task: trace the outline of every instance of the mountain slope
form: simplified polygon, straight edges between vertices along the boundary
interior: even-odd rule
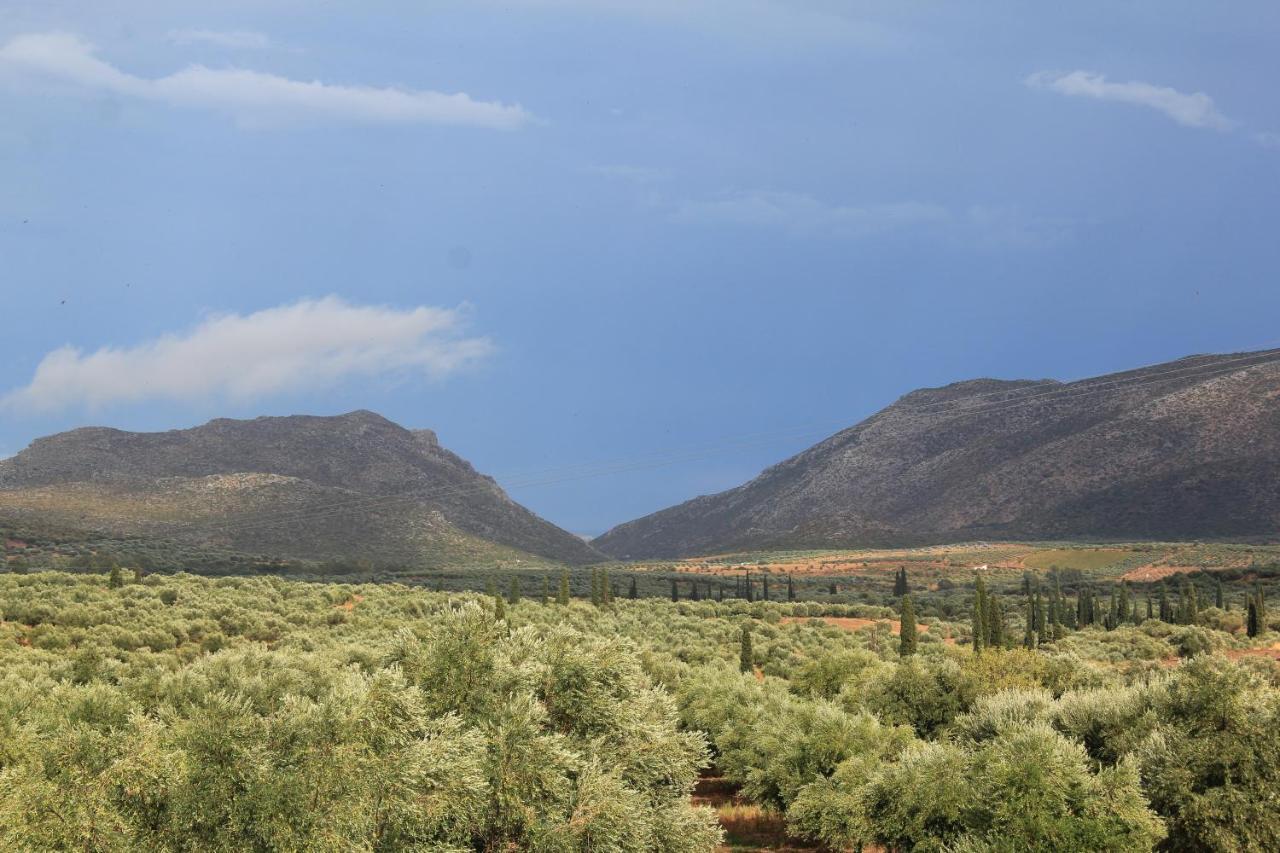
[[[716,495],[705,496],[616,527],[592,542],[598,549],[618,558],[674,557],[752,548],[810,548],[923,543],[979,538],[1171,538],[1268,535],[1280,532],[1280,350],[1240,355],[1201,356],[1073,383],[979,380],[912,392],[872,417],[767,470],[747,484]]]
[[[155,535],[214,543],[257,553],[316,558],[338,556],[407,561],[485,554],[518,557],[520,552],[573,563],[590,562],[601,556],[575,536],[552,525],[511,500],[495,482],[440,445],[432,431],[409,431],[372,412],[359,411],[335,417],[290,416],[240,420],[218,419],[196,428],[156,433],[134,433],[98,427],[78,429],[37,440],[16,456],[0,462],[0,515],[43,518],[91,530]]]

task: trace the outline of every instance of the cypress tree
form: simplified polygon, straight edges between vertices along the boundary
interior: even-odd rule
[[[601,579],[600,583],[601,589],[601,599],[603,604],[607,605],[611,605],[613,600],[613,592],[609,577],[607,570],[603,570],[601,574]]]
[[[561,605],[567,605],[570,599],[569,574],[567,570],[562,570],[560,578],[557,599],[557,603]]]
[[[917,649],[917,622],[911,597],[909,594],[902,597],[900,621],[900,657],[908,657],[915,654]]]
[[[511,605],[517,604],[520,600],[521,592],[520,582],[518,576],[511,576],[508,600]]]
[[[718,602],[722,602],[724,594],[724,589],[723,585],[718,585],[717,590],[716,596]]]
[[[1130,615],[1130,606],[1128,589],[1126,583],[1122,581],[1120,586],[1119,597],[1117,605],[1117,624],[1128,622]]]
[[[991,594],[987,596],[988,606],[988,612],[986,620],[987,639],[986,646],[993,648],[1002,648],[1005,643],[1005,619],[1002,601],[999,596]]]
[[[751,633],[748,626],[744,625],[741,630],[740,635],[740,671],[744,673],[754,672],[754,658],[752,644]]]
[[[787,600],[792,603],[796,600],[794,584],[792,576],[789,573],[787,584]]]
[[[110,568],[108,580],[108,588],[118,588],[124,585],[123,577],[119,565],[113,563]]]
[[[744,586],[746,597],[746,601],[750,602],[754,601],[753,581],[752,580],[749,572],[745,573]]]
[[[139,566],[133,569],[133,583],[142,583],[144,576],[144,570]]]
[[[1167,592],[1167,585],[1162,582],[1160,588],[1158,598],[1159,620],[1168,623],[1173,623],[1173,615]]]
[[[1044,602],[1043,597],[1040,592],[1036,592],[1034,596],[1036,611],[1036,631],[1038,640],[1042,640],[1050,635],[1047,622]]]
[[[1214,581],[1215,601],[1215,606],[1219,609],[1225,610],[1223,583],[1220,578],[1215,577]]]
[[[506,620],[507,616],[506,611],[506,606],[505,601],[501,595],[495,595],[494,598],[495,616],[495,620],[499,621]]]
[[[634,600],[638,598],[638,589],[636,576],[633,574],[630,579],[628,594],[628,598]]]
[[[975,653],[979,653],[986,646],[988,637],[986,589],[984,580],[980,574],[975,579],[975,595],[973,608],[972,621],[973,648]]]
[[[699,584],[695,581],[692,585],[689,598],[693,601],[700,601],[701,599]]]
[[[766,602],[770,600],[769,581],[769,575],[765,574],[762,579],[762,600]]]
[[[900,566],[897,571],[893,592],[894,596],[900,598],[908,593],[909,589],[905,566]]]
[[[1260,584],[1257,584],[1255,596],[1258,628],[1259,633],[1266,632],[1269,628],[1265,597],[1265,594]]]
[[[1259,621],[1258,616],[1257,601],[1255,596],[1251,595],[1247,597],[1246,614],[1246,633],[1248,637],[1253,638],[1257,636],[1259,632]]]
[[[673,602],[679,602],[679,592],[676,579],[672,578],[670,582],[671,584],[671,590],[670,595]]]
[[[1026,603],[1024,647],[1028,649],[1034,649],[1037,644],[1037,635],[1035,629],[1035,616],[1034,603],[1030,595],[1028,594]]]

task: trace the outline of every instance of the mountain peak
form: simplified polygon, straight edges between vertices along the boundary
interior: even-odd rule
[[[431,535],[446,539],[464,534],[525,552],[568,562],[588,562],[600,557],[591,547],[512,501],[496,483],[441,446],[431,430],[410,431],[371,411],[358,410],[333,416],[298,415],[214,420],[194,428],[140,434],[100,427],[75,430],[37,440],[16,456],[0,462],[0,488],[14,492],[37,490],[58,494],[87,489],[112,493],[95,510],[114,516],[99,523],[126,530],[161,525],[163,519],[182,511],[206,519],[228,514],[246,522],[242,528],[221,526],[217,534],[244,550],[300,556],[297,549],[412,559],[424,534],[423,519],[441,517],[448,524]],[[243,488],[234,495],[211,484],[234,482],[262,488]],[[274,517],[282,506],[290,506],[288,524],[277,524]],[[182,485],[199,482],[211,486],[203,491]],[[173,526],[174,535],[184,534],[184,527]],[[314,518],[308,516],[307,507],[316,507]],[[341,537],[343,528],[356,533]]]
[[[1280,524],[1280,353],[1273,351],[1222,356],[1199,356],[1076,382],[978,379],[909,393],[881,413],[773,467],[746,484],[717,495],[697,499],[613,528],[591,544],[617,558],[677,557],[745,549],[814,548],[917,544],[975,539],[1184,538],[1276,535]]]

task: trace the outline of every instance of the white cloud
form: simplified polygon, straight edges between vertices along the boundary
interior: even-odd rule
[[[431,123],[513,129],[531,121],[531,115],[518,105],[478,101],[465,94],[328,84],[318,81],[302,81],[245,69],[214,69],[195,64],[167,76],[151,79],[131,75],[96,57],[92,46],[76,36],[61,33],[19,35],[0,48],[0,67],[81,89],[183,106],[202,107],[229,113],[245,122],[262,123],[311,118],[390,123]]]
[[[673,221],[686,224],[723,224],[781,228],[798,232],[833,232],[853,236],[864,236],[907,227],[945,222],[950,218],[947,209],[934,204],[911,202],[857,206],[832,205],[806,194],[758,190],[731,193],[712,200],[683,201],[672,212]]]
[[[1024,82],[1030,87],[1050,90],[1065,95],[1114,101],[1147,107],[1162,113],[1184,126],[1222,130],[1231,130],[1237,124],[1218,112],[1211,97],[1202,92],[1184,93],[1168,87],[1162,87],[1139,81],[1116,83],[1108,81],[1103,74],[1081,70],[1066,73],[1038,72],[1027,77]]]
[[[272,46],[270,38],[263,33],[251,31],[224,31],[201,29],[171,29],[167,35],[168,40],[179,45],[205,44],[233,50],[257,50],[266,49]]]
[[[29,384],[4,396],[4,408],[47,411],[154,400],[202,401],[210,399],[248,400],[268,395],[326,388],[348,379],[401,373],[442,379],[489,355],[495,348],[487,338],[464,336],[465,311],[422,306],[405,311],[383,306],[355,306],[333,296],[268,309],[245,315],[231,314],[213,316],[188,331],[121,348],[105,347],[88,354],[68,345],[50,352],[41,360]]]

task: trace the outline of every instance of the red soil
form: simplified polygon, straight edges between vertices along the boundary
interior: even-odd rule
[[[811,621],[821,621],[833,626],[852,631],[858,631],[868,629],[880,624],[888,624],[892,635],[896,636],[900,635],[901,627],[900,621],[884,619],[880,620],[852,617],[824,617],[782,617],[781,624],[800,623]],[[949,645],[954,645],[955,639],[949,636],[944,636],[943,642]],[[929,631],[929,626],[925,624],[917,624],[918,631],[923,632]]]

